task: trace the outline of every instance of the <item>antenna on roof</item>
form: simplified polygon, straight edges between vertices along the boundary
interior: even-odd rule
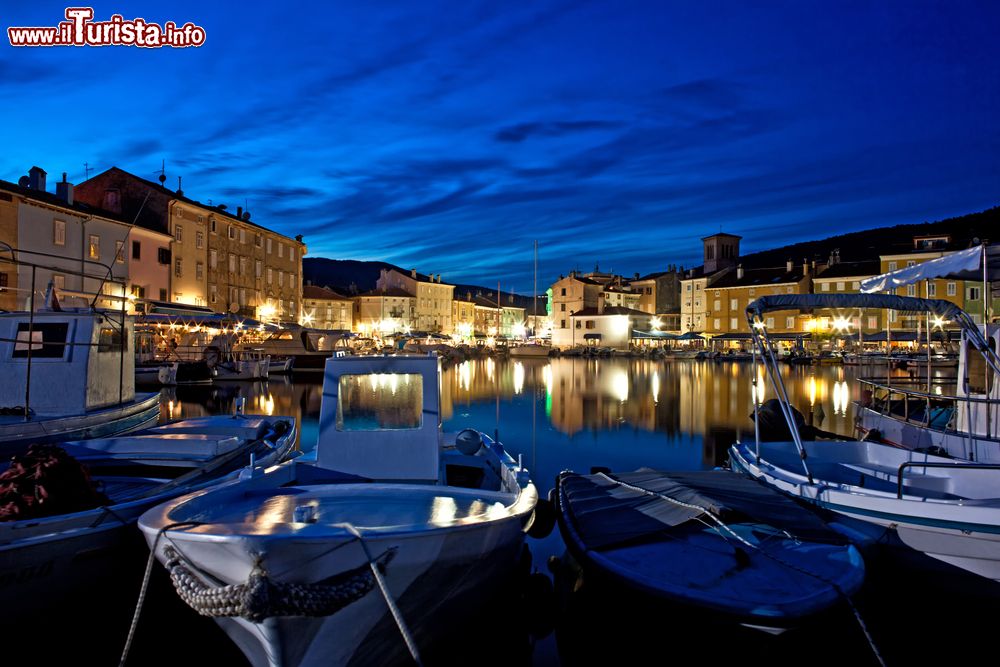
[[[165,159],[161,161],[161,170],[158,179],[162,187],[166,181],[165,168]]]
[[[84,163],[85,169],[85,180],[89,180],[89,172],[94,169],[92,168],[91,167],[90,169],[88,161]]]

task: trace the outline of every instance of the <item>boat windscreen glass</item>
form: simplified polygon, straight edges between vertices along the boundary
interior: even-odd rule
[[[339,380],[336,427],[338,431],[360,431],[416,429],[421,427],[423,406],[422,376],[418,374],[381,373],[342,375]]]

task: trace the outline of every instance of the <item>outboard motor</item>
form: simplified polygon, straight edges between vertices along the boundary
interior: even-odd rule
[[[758,416],[760,440],[764,442],[780,442],[792,440],[792,436],[778,399],[772,398],[760,405],[756,412]],[[795,407],[789,406],[802,439],[811,439],[804,417]],[[749,418],[755,419],[752,413]]]

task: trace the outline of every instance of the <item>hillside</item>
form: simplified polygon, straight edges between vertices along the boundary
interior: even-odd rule
[[[912,240],[913,236],[947,234],[952,235],[952,249],[967,248],[975,239],[997,241],[1000,228],[1000,206],[983,211],[940,221],[898,225],[849,233],[814,241],[802,242],[741,256],[743,265],[748,268],[782,266],[789,258],[798,263],[805,258],[819,260],[826,260],[832,251],[839,250],[841,261],[857,261],[876,258],[881,254],[888,254],[894,251],[903,252],[913,249]]]

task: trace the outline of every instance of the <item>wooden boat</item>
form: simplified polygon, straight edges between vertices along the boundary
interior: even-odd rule
[[[551,347],[549,346],[536,343],[526,343],[512,346],[511,345],[509,353],[511,357],[528,358],[539,358],[548,357],[551,351]]]
[[[560,530],[573,557],[589,572],[652,598],[693,607],[723,619],[774,630],[786,629],[835,605],[858,590],[864,579],[864,563],[858,551],[811,513],[768,487],[729,471],[665,472],[646,469],[624,474],[598,473],[587,476],[565,471],[556,479]]]
[[[0,618],[10,620],[35,611],[44,611],[58,600],[61,605],[85,605],[87,600],[74,597],[113,573],[106,570],[115,560],[114,555],[132,538],[136,519],[146,510],[170,498],[234,477],[253,460],[265,466],[280,462],[295,443],[295,421],[289,418],[248,416],[214,416],[175,421],[121,437],[59,443],[62,449],[89,470],[89,475],[106,498],[73,512],[0,522]],[[55,500],[55,491],[50,487],[48,501]],[[11,462],[5,460],[1,468],[6,471]]]
[[[112,436],[153,425],[159,417],[159,393],[139,394],[135,392],[134,355],[127,350],[133,335],[134,319],[118,312],[87,309],[44,309],[33,312],[0,312],[0,365],[4,379],[0,386],[0,452],[9,455],[23,450],[27,444]]]
[[[416,659],[421,649],[449,630],[448,617],[470,611],[489,588],[500,584],[517,566],[538,494],[526,470],[497,443],[472,429],[447,438],[440,433],[439,361],[436,356],[337,357],[326,361],[319,436],[313,460],[304,457],[265,471],[258,467],[252,476],[164,503],[141,516],[139,524],[157,558],[168,570],[181,597],[201,614],[213,616],[254,665],[293,665],[386,664],[408,653]]]

